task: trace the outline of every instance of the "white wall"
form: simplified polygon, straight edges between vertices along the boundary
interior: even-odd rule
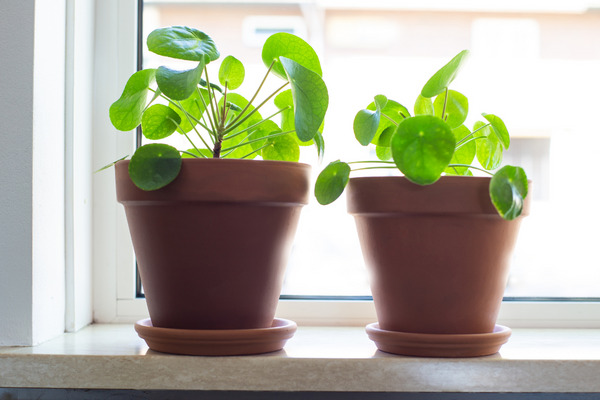
[[[2,71],[0,78],[0,145],[2,152],[0,163],[0,345],[29,345],[39,343],[64,332],[65,300],[65,201],[65,170],[64,166],[65,122],[65,0],[3,0],[0,16],[0,63]]]

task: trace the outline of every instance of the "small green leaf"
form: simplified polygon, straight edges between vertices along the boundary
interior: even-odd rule
[[[476,155],[478,160],[482,167],[488,170],[492,170],[498,168],[502,161],[503,149],[498,137],[494,132],[493,128],[483,122],[477,121],[474,125],[473,131],[475,131],[474,136],[479,138],[483,138],[476,140]]]
[[[328,92],[325,84],[319,75],[296,62],[290,59],[284,57],[280,57],[280,61],[284,68],[291,86],[294,105],[296,134],[301,141],[308,141],[312,139],[323,123],[329,100]]]
[[[510,144],[510,137],[506,127],[504,123],[501,118],[495,115],[491,114],[482,113],[482,116],[488,120],[491,124],[496,135],[505,149],[508,149]]]
[[[155,104],[148,108],[144,113],[142,117],[142,132],[147,139],[153,140],[157,140],[165,138],[171,135],[177,128],[181,121],[181,119],[177,112],[165,105],[159,104]]]
[[[374,103],[376,106],[377,110],[379,110],[383,109],[386,105],[388,101],[387,97],[383,95],[376,95],[374,98]]]
[[[394,126],[390,126],[384,130],[379,137],[376,148],[376,155],[380,160],[385,161],[392,159],[391,143],[391,139],[396,129]]]
[[[376,145],[378,144],[379,136],[388,128],[392,126],[395,130],[398,124],[405,118],[410,117],[409,111],[401,104],[393,100],[388,99],[384,107],[380,109],[381,115],[379,122],[379,126],[371,142]],[[376,111],[377,107],[374,101],[367,106],[367,110]]]
[[[222,94],[224,94],[224,90],[220,86],[216,84],[211,82],[209,85],[206,80],[202,79],[200,79],[199,84],[201,86],[204,88],[208,89],[209,86],[213,89],[217,91]]]
[[[168,97],[174,100],[184,100],[190,97],[196,89],[198,84],[205,64],[201,62],[196,68],[188,70],[180,71],[175,70],[162,66],[157,69],[156,74],[157,83],[161,91]]]
[[[243,65],[241,61],[232,56],[227,56],[222,62],[219,71],[219,82],[224,86],[231,90],[237,89],[243,83],[245,75],[245,70]]]
[[[282,57],[292,60],[309,70],[322,77],[322,70],[318,56],[312,47],[302,39],[294,35],[283,32],[272,34],[263,45],[262,54],[262,59],[267,68],[275,61],[272,71],[275,75],[287,81],[288,77],[286,73],[287,68],[280,62]]]
[[[374,111],[363,109],[356,114],[353,125],[354,134],[359,143],[366,147],[374,138],[380,123],[380,110]]]
[[[431,99],[429,98],[424,97],[420,94],[415,101],[414,110],[414,114],[417,115],[434,115],[434,107]]]
[[[115,128],[122,131],[128,131],[136,128],[141,122],[142,118],[142,114],[145,108],[150,84],[154,83],[156,69],[146,69],[137,72],[132,75],[127,82],[120,98],[111,105],[109,112],[110,120]]]
[[[274,137],[268,140],[268,144],[262,151],[261,156],[266,160],[273,160],[297,162],[300,156],[300,151],[297,143],[291,135],[283,135],[281,136]]]
[[[201,62],[206,64],[219,58],[219,53],[213,40],[206,34],[195,29],[183,26],[174,26],[157,29],[151,32],[147,40],[148,50],[160,55],[178,59]]]
[[[442,113],[446,97],[444,92],[437,96],[433,104],[434,105],[435,115],[443,119],[452,128],[456,128],[462,125],[466,120],[468,113],[468,98],[458,92],[453,90],[449,90],[446,103],[445,115],[442,118]]]
[[[522,168],[506,165],[494,174],[490,182],[489,190],[491,200],[501,217],[507,220],[512,220],[518,217],[522,212],[524,201],[528,192],[528,187],[527,176]]]
[[[323,136],[320,130],[315,135],[313,139],[315,145],[317,149],[318,159],[320,163],[322,161],[325,149],[325,144]]]
[[[351,171],[350,166],[346,163],[338,160],[330,163],[319,175],[316,181],[315,188],[315,196],[320,204],[325,205],[329,204],[336,200],[343,192],[349,180],[349,176]]]
[[[465,164],[470,165],[474,160],[476,152],[476,145],[475,141],[469,141],[457,149],[456,149],[450,162],[450,164]],[[452,130],[457,143],[464,138],[472,134],[466,126],[462,125]],[[466,167],[448,167],[445,172],[447,175],[464,175],[471,170]]]
[[[456,142],[451,129],[444,121],[434,116],[422,115],[405,119],[398,127],[391,140],[392,155],[395,163],[408,179],[415,183],[422,185],[431,184],[438,180],[448,165],[452,157]]]
[[[431,77],[422,89],[421,94],[423,97],[430,98],[436,96],[446,90],[452,81],[453,81],[466,60],[470,51],[466,50],[463,50]]]
[[[143,190],[149,191],[161,188],[169,184],[178,176],[182,164],[180,153],[177,149],[165,144],[153,143],[138,148],[132,157],[129,166],[129,175],[136,186]]]
[[[209,100],[208,90],[203,89],[198,89],[192,93],[192,95],[186,99],[179,102],[179,105],[184,109],[188,116],[178,107],[172,103],[169,103],[169,107],[175,111],[179,115],[181,122],[178,131],[181,134],[190,132],[197,123],[196,121],[200,120],[205,110],[205,104],[208,104]],[[203,100],[199,97],[202,96]]]

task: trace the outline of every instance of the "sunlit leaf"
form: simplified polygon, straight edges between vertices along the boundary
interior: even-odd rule
[[[330,163],[318,176],[315,186],[315,196],[320,204],[324,205],[329,204],[336,200],[343,192],[349,180],[350,170],[351,172],[350,166],[346,163],[338,160]]]
[[[224,86],[231,90],[237,89],[243,83],[245,75],[245,70],[243,65],[241,61],[232,56],[227,56],[222,62],[219,71],[219,82]]]
[[[161,91],[168,97],[174,100],[184,100],[190,97],[195,92],[201,76],[204,66],[204,65],[201,61],[197,67],[189,70],[180,71],[171,69],[163,66],[159,67],[156,72],[156,81]]]
[[[381,112],[379,110],[375,111],[365,109],[361,109],[355,116],[353,124],[353,128],[356,139],[364,146],[366,146],[371,143],[376,133],[379,126]]]
[[[431,77],[422,89],[421,94],[423,97],[430,98],[436,96],[446,90],[454,79],[468,57],[469,51],[467,50],[463,50]]]
[[[219,53],[213,40],[206,34],[195,29],[183,26],[174,26],[164,28],[156,29],[149,34],[147,41],[149,51],[153,52],[160,55],[178,59],[202,62],[206,64],[219,58]]]
[[[498,168],[502,161],[503,149],[498,137],[494,132],[492,127],[478,120],[474,125],[473,131],[475,137],[480,137],[480,139],[476,140],[476,155],[478,160],[482,167],[488,170],[492,170]]]
[[[204,89],[198,89],[188,98],[179,102],[179,105],[187,112],[188,116],[174,104],[169,103],[169,107],[177,113],[181,119],[180,126],[178,130],[179,133],[186,133],[192,130],[193,128],[201,118],[205,110],[205,104],[208,104],[209,98],[208,91]]]
[[[474,160],[476,152],[476,145],[475,141],[467,141],[467,142],[457,149],[456,149],[450,162],[450,164],[465,164],[470,165]],[[457,143],[462,139],[472,134],[466,126],[462,125],[452,130]],[[470,170],[466,167],[448,167],[445,172],[447,175],[466,175]]]
[[[433,104],[434,105],[435,115],[443,119],[452,128],[460,127],[466,120],[468,113],[468,98],[458,92],[450,89],[446,100],[445,92],[437,96]],[[444,101],[446,101],[445,115],[442,117],[444,105]]]
[[[494,174],[490,182],[489,190],[491,199],[499,214],[506,220],[512,220],[518,217],[522,212],[524,201],[528,192],[528,187],[527,176],[522,168],[506,165]]]
[[[427,98],[419,95],[415,101],[414,110],[414,115],[434,115],[434,107],[431,98]]]
[[[294,105],[296,134],[301,141],[308,141],[312,139],[323,123],[329,100],[328,92],[324,82],[319,75],[294,61],[284,57],[280,57],[280,61],[284,68],[291,86]]]
[[[143,190],[149,191],[161,188],[169,184],[178,176],[182,162],[180,152],[176,149],[166,144],[154,143],[139,147],[133,155],[129,164],[129,175],[136,186]]]
[[[122,131],[128,131],[136,128],[141,122],[148,95],[150,85],[154,82],[156,69],[145,69],[135,73],[129,78],[119,99],[112,104],[109,111],[110,120],[115,128]]]
[[[181,121],[181,119],[177,112],[165,105],[160,104],[156,104],[151,106],[143,113],[141,126],[143,135],[148,139],[153,140],[157,140],[165,138],[171,135],[177,128]]]
[[[379,122],[379,126],[371,142],[376,145],[379,143],[379,136],[388,128],[392,126],[395,130],[398,124],[405,118],[410,116],[409,111],[401,104],[393,100],[388,99],[381,111],[381,116]],[[367,106],[367,110],[371,110],[373,111],[378,109],[374,101]]]
[[[482,116],[488,120],[491,124],[496,135],[499,138],[500,142],[505,149],[508,149],[510,144],[510,137],[506,127],[504,123],[501,118],[495,115],[491,114],[482,113]]]
[[[434,116],[421,115],[405,119],[399,126],[392,138],[391,145],[393,159],[400,170],[410,181],[423,185],[431,184],[438,180],[442,173],[447,167],[452,157],[456,143],[451,129],[444,121]]]
[[[278,136],[269,139],[266,147],[262,149],[261,156],[266,160],[273,160],[297,162],[300,156],[300,150],[298,144],[291,135],[287,134],[286,135]]]
[[[322,77],[322,70],[318,56],[309,44],[302,39],[294,35],[283,32],[272,34],[263,45],[262,54],[262,59],[267,68],[275,61],[272,71],[276,75],[285,80],[288,79],[286,72],[287,68],[280,62],[282,57],[292,60],[309,70]]]

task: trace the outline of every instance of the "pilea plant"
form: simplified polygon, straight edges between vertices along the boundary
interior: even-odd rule
[[[333,202],[342,194],[349,180],[350,173],[357,170],[381,168],[397,168],[411,181],[420,185],[429,185],[437,181],[442,175],[472,175],[472,170],[480,170],[492,176],[489,187],[490,197],[500,216],[510,221],[520,215],[528,189],[527,176],[522,168],[507,165],[493,173],[501,164],[503,151],[509,147],[510,139],[505,123],[496,115],[482,113],[484,121],[477,121],[471,130],[464,125],[468,112],[468,99],[462,94],[448,88],[470,53],[465,49],[433,75],[424,86],[414,105],[414,117],[404,105],[378,94],[372,103],[356,114],[353,126],[355,137],[364,146],[374,143],[378,160],[349,162],[333,161],[320,173],[315,186],[315,196],[320,203],[325,205]],[[480,165],[471,165],[476,158]]]
[[[130,159],[129,172],[132,181],[142,190],[154,190],[166,186],[178,176],[182,163],[182,157],[207,158],[253,158],[260,156],[266,160],[298,161],[300,152],[299,147],[314,144],[321,156],[324,146],[322,132],[323,122],[328,104],[327,88],[321,77],[322,73],[319,58],[310,45],[298,37],[287,33],[276,33],[268,38],[262,49],[262,59],[268,70],[250,100],[233,91],[242,85],[245,75],[243,63],[231,55],[223,59],[218,71],[218,82],[210,78],[207,66],[219,58],[220,54],[214,42],[207,34],[189,27],[174,26],[155,30],[147,38],[148,49],[158,55],[193,62],[193,67],[186,70],[176,70],[163,66],[156,69],[144,69],[133,74],[127,82],[120,98],[111,105],[109,114],[112,123],[118,130],[129,131],[141,126],[142,134],[149,140],[164,139],[176,132],[186,137],[191,148],[180,150],[163,143],[152,143],[139,147]],[[255,102],[269,75],[275,75],[286,82],[255,106]],[[259,111],[272,98],[277,110],[263,119]],[[280,125],[272,120],[280,116]]]

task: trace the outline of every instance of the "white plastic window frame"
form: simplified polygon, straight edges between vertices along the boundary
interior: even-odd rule
[[[94,177],[94,321],[101,323],[130,322],[149,316],[144,298],[136,298],[136,283],[133,252],[122,206],[115,201],[114,175],[106,171]],[[108,107],[119,95],[127,79],[137,68],[136,56],[138,9],[136,0],[107,0],[96,3],[96,62],[95,81],[103,84],[96,84],[94,96],[95,115],[99,116],[95,124],[93,157],[95,166],[99,166],[133,152],[135,145],[135,134],[116,133],[106,118]],[[503,301],[498,322],[516,328],[600,328],[600,302],[582,301],[531,301],[522,298],[520,301]],[[360,326],[377,320],[373,302],[366,300],[334,300],[280,300],[277,316],[292,319],[303,325],[338,326]]]

